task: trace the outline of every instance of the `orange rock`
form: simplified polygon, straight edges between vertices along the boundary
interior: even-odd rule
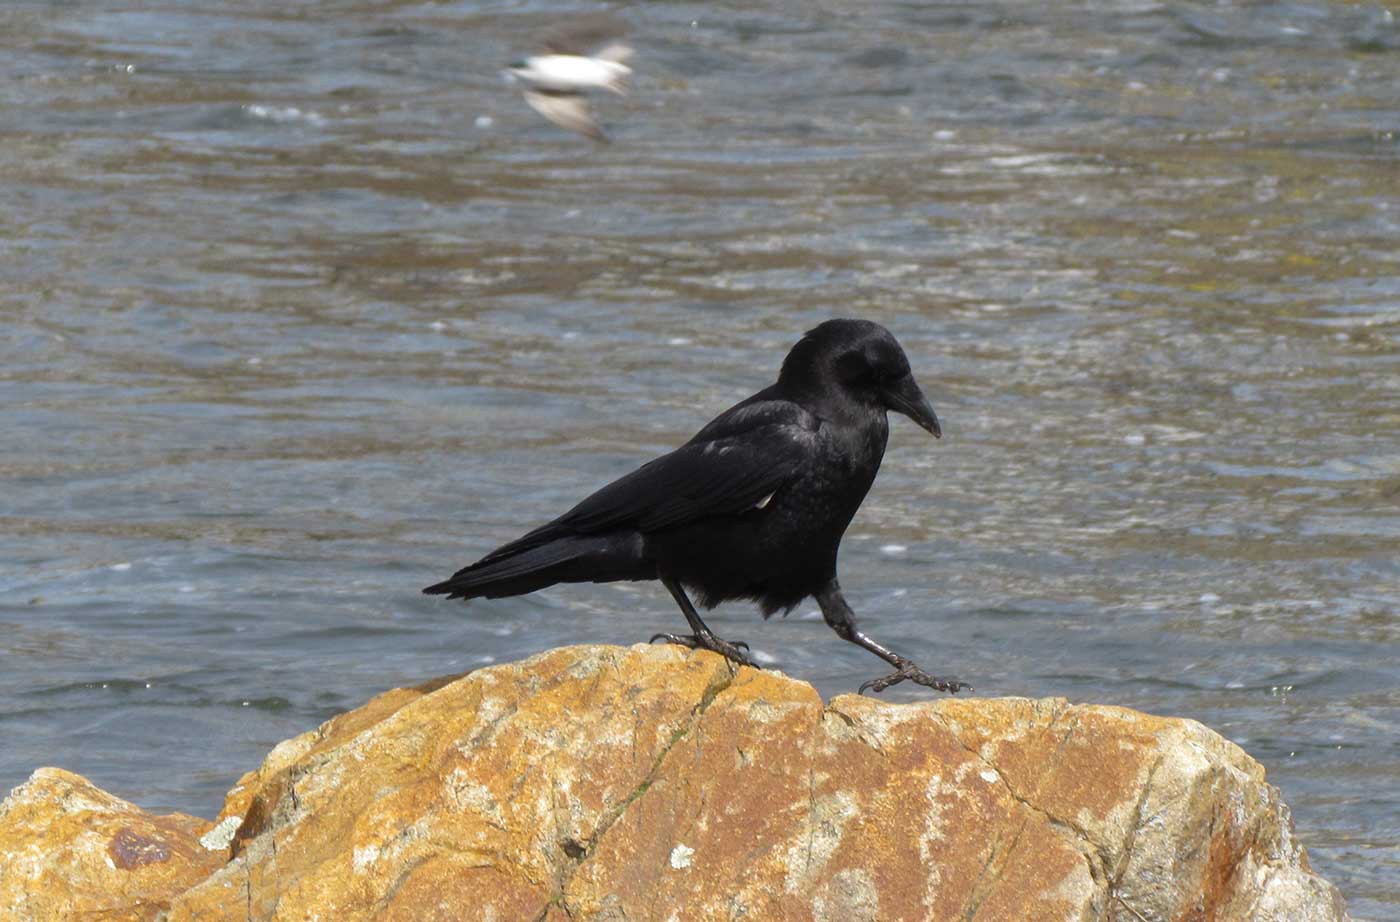
[[[1348,918],[1336,890],[1312,874],[1277,792],[1243,751],[1197,723],[1048,699],[940,699],[901,705],[847,694],[824,705],[812,687],[774,672],[734,668],[711,653],[643,646],[563,648],[517,663],[389,693],[281,745],[234,789],[206,842],[229,861],[173,899],[162,921],[509,922],[913,922],[1029,920],[1335,922]],[[30,843],[80,840],[83,826],[56,835],[12,820],[36,800],[33,791],[0,808],[0,855],[29,855],[20,876],[0,868],[0,916],[17,903],[15,879],[84,880],[114,868],[55,864]],[[101,841],[136,872],[173,861],[179,849],[135,825],[128,836],[115,829]],[[69,919],[62,903],[49,901],[20,920]]]
[[[1070,706],[1061,701],[939,699],[907,705],[845,695],[824,706],[812,687],[772,672],[733,668],[716,656],[668,647],[570,647],[442,684],[392,693],[281,746],[231,794],[226,818],[242,817],[237,858],[173,903],[169,922],[201,920],[596,920],[838,922],[917,920],[1339,920],[1347,917],[1335,890],[1312,874],[1275,790],[1263,782],[1263,770],[1239,749],[1198,724],[1105,707]]]
[[[171,899],[224,864],[225,854],[204,848],[198,838],[211,827],[208,822],[180,814],[154,816],[89,784],[84,778],[58,769],[37,769],[26,783],[14,789],[0,807],[0,917],[9,922],[80,920],[84,922],[152,922],[169,904]]]

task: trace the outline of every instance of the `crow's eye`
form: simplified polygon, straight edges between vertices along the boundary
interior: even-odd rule
[[[836,371],[840,379],[847,384],[853,384],[872,383],[875,378],[875,373],[865,355],[859,352],[847,352],[838,357],[835,364]]]
[[[877,378],[881,385],[888,385],[898,383],[910,374],[909,369],[902,367],[887,367],[879,371]]]

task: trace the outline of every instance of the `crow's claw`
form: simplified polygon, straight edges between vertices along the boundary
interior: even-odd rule
[[[900,664],[898,670],[889,675],[868,681],[862,684],[859,689],[859,694],[865,694],[868,690],[878,693],[907,679],[917,684],[937,690],[954,694],[962,690],[971,690],[971,686],[966,683],[953,679],[942,678],[929,675],[912,663],[907,661]]]
[[[712,634],[701,634],[681,635],[666,633],[659,633],[652,636],[649,642],[654,643],[659,639],[693,649],[704,649],[720,654],[736,664],[761,669],[762,667],[744,652],[749,650],[749,645],[743,641],[731,642],[723,640]]]

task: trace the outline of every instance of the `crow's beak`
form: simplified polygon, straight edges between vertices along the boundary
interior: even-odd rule
[[[906,415],[937,438],[941,438],[941,426],[933,409],[910,373],[881,391],[886,404],[889,408]]]

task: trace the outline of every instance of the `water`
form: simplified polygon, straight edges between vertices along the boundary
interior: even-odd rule
[[[771,380],[787,346],[822,318],[851,314],[883,321],[900,337],[948,432],[940,443],[896,418],[884,469],[844,545],[841,580],[874,637],[991,695],[1058,695],[1198,718],[1246,746],[1283,790],[1318,869],[1342,887],[1359,919],[1400,913],[1400,36],[1392,11],[1360,4],[649,4],[623,11],[641,55],[633,94],[598,101],[615,145],[595,147],[536,118],[497,69],[552,23],[556,3],[9,3],[0,8],[0,356],[0,790],[53,763],[152,809],[214,814],[228,786],[276,743],[384,689],[576,642],[632,643],[681,621],[658,586],[579,586],[464,607],[417,591],[689,435],[712,415]],[[725,606],[710,623],[832,695],[878,673],[874,658],[837,640],[808,606],[766,624],[746,605]]]

